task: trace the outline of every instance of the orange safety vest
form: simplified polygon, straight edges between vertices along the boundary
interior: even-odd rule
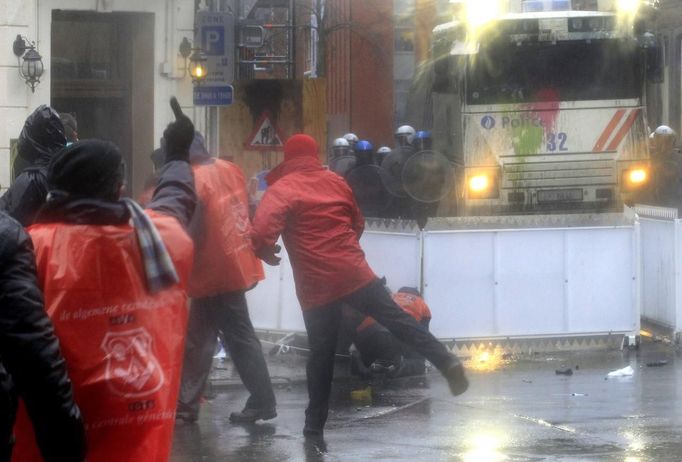
[[[413,317],[420,323],[423,319],[431,319],[432,316],[429,308],[422,297],[404,292],[399,292],[394,294],[393,295],[393,299],[402,309]]]
[[[403,292],[399,292],[392,295],[394,302],[404,311],[412,316],[416,320],[420,322],[425,319],[431,319],[431,313],[429,308],[422,297]],[[360,332],[376,323],[374,318],[367,316],[360,325],[356,328],[356,332]]]
[[[195,254],[194,265],[189,285],[189,295],[194,298],[210,296],[228,292],[246,290],[264,278],[262,262],[254,255],[251,244],[251,223],[249,218],[248,197],[245,177],[239,168],[233,163],[220,159],[215,159],[209,163],[193,165],[196,191],[199,199],[198,216],[202,222],[192,224],[195,240]]]
[[[58,223],[36,224],[29,229],[35,248],[39,280],[45,297],[46,309],[54,325],[73,385],[75,399],[85,419],[89,462],[129,461],[166,462],[170,454],[182,365],[188,310],[186,289],[193,257],[193,244],[181,225],[175,218],[148,211],[170,254],[181,282],[157,294],[147,292],[143,266],[136,235],[129,224],[100,226]],[[22,411],[18,417],[16,429],[17,442],[13,457],[14,462],[41,461],[26,414]]]

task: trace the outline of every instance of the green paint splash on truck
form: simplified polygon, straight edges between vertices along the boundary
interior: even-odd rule
[[[537,154],[541,149],[544,142],[544,127],[540,126],[520,126],[511,129],[512,141],[512,145],[515,155],[520,157]]]

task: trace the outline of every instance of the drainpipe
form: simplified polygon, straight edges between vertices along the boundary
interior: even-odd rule
[[[669,85],[668,100],[668,118],[672,113],[671,109],[676,109],[675,113],[677,120],[674,121],[675,128],[678,134],[682,132],[682,121],[680,117],[680,112],[682,112],[682,72],[680,59],[682,59],[682,26],[674,29],[670,38],[671,52],[668,56],[669,62],[670,81],[673,85]],[[670,108],[670,95],[677,99],[674,108]],[[667,122],[672,124],[672,121]]]

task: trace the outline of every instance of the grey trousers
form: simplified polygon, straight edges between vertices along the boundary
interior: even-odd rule
[[[276,403],[269,374],[260,342],[256,335],[249,316],[247,304],[244,291],[225,293],[205,298],[193,299],[190,311],[178,407],[178,411],[198,414],[201,399],[210,373],[218,335],[221,334],[237,371],[250,395],[244,407],[256,409],[266,409],[274,407]]]

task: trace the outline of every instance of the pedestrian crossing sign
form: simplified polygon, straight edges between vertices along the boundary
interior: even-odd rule
[[[264,112],[254,126],[254,129],[249,136],[245,144],[247,149],[258,150],[272,151],[282,150],[284,146],[283,141],[284,137],[272,121],[271,116],[269,112]]]

